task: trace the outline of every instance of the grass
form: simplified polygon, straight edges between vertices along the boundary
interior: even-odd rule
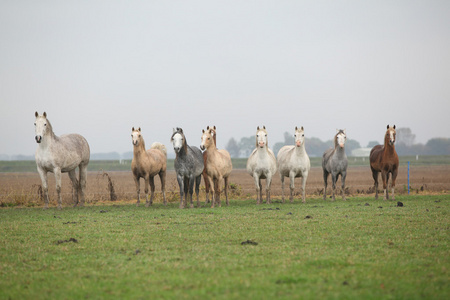
[[[120,162],[117,160],[91,160],[88,167],[88,171],[131,171],[131,160],[123,160]],[[446,165],[450,164],[450,155],[432,156],[427,156],[419,156],[419,160],[416,160],[416,156],[400,156],[400,165],[406,165],[409,160],[412,165]],[[0,172],[36,172],[36,163],[33,159],[29,161],[0,161]],[[348,160],[349,166],[369,166],[369,158],[355,157],[349,157]],[[247,158],[232,158],[233,169],[246,169]],[[322,162],[322,157],[310,157],[311,167],[320,167]],[[174,159],[167,159],[167,170],[174,170]]]
[[[164,298],[171,299],[271,299],[275,298],[286,299],[448,299],[450,295],[449,279],[450,259],[449,255],[450,225],[448,195],[426,196],[397,196],[405,205],[398,208],[394,202],[353,197],[345,202],[308,199],[308,203],[277,203],[257,206],[253,201],[232,201],[229,207],[211,209],[206,207],[180,210],[176,202],[164,208],[160,203],[148,208],[131,205],[114,205],[44,210],[37,208],[16,208],[0,209],[0,227],[2,231],[0,242],[0,299],[96,299],[109,298],[132,299]]]

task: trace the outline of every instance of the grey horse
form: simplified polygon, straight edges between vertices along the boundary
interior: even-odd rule
[[[174,163],[177,176],[177,180],[180,188],[180,208],[184,208],[187,204],[187,198],[189,192],[190,205],[191,209],[193,206],[193,200],[194,182],[195,184],[195,190],[197,197],[197,207],[199,207],[199,189],[201,181],[201,177],[204,167],[203,155],[200,149],[194,146],[190,146],[188,145],[182,128],[173,129],[173,133],[171,138],[176,156]]]
[[[328,175],[331,174],[332,182],[332,200],[335,201],[335,192],[337,179],[341,174],[342,190],[342,199],[345,200],[345,181],[347,172],[348,160],[345,152],[346,130],[337,130],[337,133],[334,138],[334,148],[331,148],[324,152],[322,161],[324,184],[324,194],[323,199],[326,200],[326,195]]]
[[[45,209],[48,208],[49,199],[48,190],[47,173],[52,172],[55,176],[57,196],[58,196],[58,209],[62,209],[61,186],[61,173],[68,172],[71,180],[73,189],[72,194],[74,206],[78,204],[80,197],[82,207],[85,202],[85,191],[87,176],[87,168],[90,158],[90,148],[85,138],[78,134],[71,134],[56,136],[53,131],[51,123],[47,118],[46,112],[41,116],[35,111],[36,122],[35,120],[35,139],[38,144],[35,156],[38,172],[41,178],[45,200]],[[76,168],[79,167],[79,179],[76,178]]]

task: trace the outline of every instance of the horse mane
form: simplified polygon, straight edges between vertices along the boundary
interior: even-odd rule
[[[338,145],[337,140],[337,136],[342,133],[342,134],[346,135],[345,134],[344,130],[340,129],[339,129],[334,138],[334,147],[335,149]]]

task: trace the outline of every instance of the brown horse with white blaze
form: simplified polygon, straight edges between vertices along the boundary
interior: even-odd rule
[[[210,128],[206,131],[202,129],[202,142],[200,148],[208,151],[206,169],[208,179],[210,184],[210,188],[212,193],[212,203],[211,207],[214,207],[216,201],[218,202],[218,206],[221,207],[220,194],[220,184],[223,178],[224,180],[224,187],[226,200],[226,204],[229,205],[228,195],[227,191],[228,185],[228,178],[232,170],[232,164],[230,154],[225,149],[218,150],[214,142],[213,135],[215,135],[214,129]]]
[[[384,141],[384,145],[377,145],[373,147],[370,153],[370,165],[372,173],[374,179],[375,193],[375,199],[378,199],[378,174],[380,171],[383,182],[384,196],[384,200],[389,199],[388,188],[389,175],[392,174],[392,179],[391,183],[392,191],[392,200],[395,200],[395,196],[394,192],[395,188],[395,182],[397,177],[399,164],[399,159],[395,149],[395,145],[394,145],[396,137],[395,124],[392,128],[387,124],[387,130],[385,134]]]
[[[146,150],[144,140],[141,132],[141,128],[135,129],[133,126],[131,135],[133,146],[133,158],[131,168],[136,186],[137,196],[138,197],[136,205],[140,205],[140,178],[144,178],[145,184],[146,206],[152,205],[155,191],[154,176],[159,175],[161,182],[162,193],[165,205],[167,204],[165,194],[166,165],[167,163],[167,152],[166,148],[163,144],[156,142],[152,144],[150,149]],[[149,184],[151,189],[150,201],[148,196]]]

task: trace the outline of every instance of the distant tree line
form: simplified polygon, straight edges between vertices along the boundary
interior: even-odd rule
[[[396,150],[399,155],[450,155],[450,138],[432,138],[425,144],[415,144],[415,135],[412,133],[410,128],[398,128],[397,133]],[[249,156],[255,147],[255,136],[248,137],[243,137],[239,142],[235,139],[231,138],[226,145],[226,149],[232,157],[239,158],[237,157],[245,158]],[[309,156],[314,157],[319,157],[323,155],[324,151],[333,146],[333,140],[322,141],[318,138],[313,137],[309,138],[305,138],[305,147]],[[272,148],[273,151],[276,155],[283,145],[294,145],[294,135],[288,132],[284,132],[284,142],[275,143]],[[351,156],[352,151],[362,147],[358,141],[352,139],[348,139],[345,146],[347,155]],[[367,146],[367,148],[371,148],[381,143],[377,141],[370,141]]]

